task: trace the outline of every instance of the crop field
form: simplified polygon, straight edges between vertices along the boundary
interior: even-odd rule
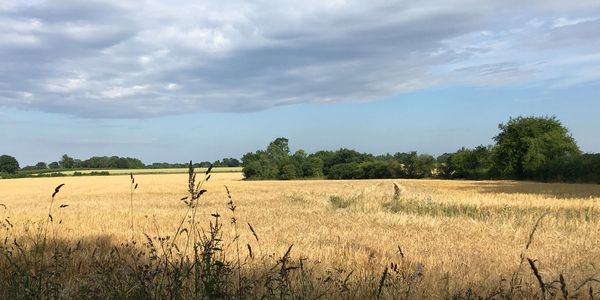
[[[107,172],[111,175],[115,175],[142,174],[186,174],[189,170],[186,168],[163,168],[159,169],[101,169],[79,170],[67,170],[69,171],[62,170],[56,171],[66,175],[72,175],[76,172],[83,174],[88,174],[94,172]],[[242,171],[242,167],[214,167],[211,172],[214,173],[238,173]],[[208,168],[197,168],[198,172],[204,172]],[[42,173],[52,173],[52,170],[46,170]],[[32,174],[37,174],[34,172],[29,172]]]
[[[202,290],[206,298],[254,298],[265,295],[269,298],[467,298],[475,296],[505,298],[600,298],[600,185],[552,184],[504,181],[368,180],[243,181],[242,173],[215,173],[201,188],[208,190],[198,198],[196,213],[181,200],[188,192],[188,174],[135,175],[133,185],[130,176],[39,178],[0,180],[0,218],[4,220],[0,243],[2,287],[12,286],[14,294],[6,289],[0,296],[11,297],[24,291],[34,297],[44,294],[67,298],[88,293],[98,293],[108,298],[175,298]],[[168,255],[176,238],[181,240],[177,251],[181,257],[194,257],[205,264],[198,284],[169,278],[188,278],[168,268],[173,262],[159,258]],[[218,218],[222,225],[217,238],[210,239],[211,226]],[[58,185],[64,183],[52,202],[52,221],[47,220],[53,192]],[[198,234],[197,240],[188,234],[195,229]],[[207,248],[207,240],[220,246]],[[187,239],[198,247],[184,245]],[[219,257],[219,264],[207,263]],[[189,274],[201,273],[189,267]],[[51,254],[40,254],[40,247]],[[394,183],[401,188],[395,192]],[[122,284],[111,285],[116,280]]]

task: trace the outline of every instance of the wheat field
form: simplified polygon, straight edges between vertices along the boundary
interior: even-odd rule
[[[548,293],[546,297],[565,296],[559,285],[564,285],[569,295],[587,299],[595,295],[594,285],[600,268],[600,185],[553,184],[501,181],[373,180],[328,181],[322,180],[290,181],[243,181],[241,173],[215,173],[203,187],[207,192],[199,199],[197,221],[206,226],[217,211],[226,221],[231,217],[225,185],[229,188],[235,208],[237,227],[224,220],[223,240],[238,241],[226,244],[227,255],[234,258],[239,250],[242,262],[251,265],[249,257],[279,258],[293,245],[290,256],[311,268],[313,273],[351,282],[361,282],[377,291],[370,295],[357,290],[343,297],[403,298],[385,283],[396,273],[401,286],[412,287],[407,276],[414,279],[414,286],[420,287],[417,298],[450,298],[454,295],[491,295],[515,285],[515,273],[521,288],[531,292],[517,297],[538,297],[537,293]],[[164,174],[160,175],[135,175],[136,188],[133,192],[129,176],[73,177],[0,180],[0,217],[11,222],[10,236],[27,243],[27,237],[45,223],[54,187],[65,184],[55,198],[50,236],[55,239],[73,242],[85,240],[100,244],[117,245],[133,240],[142,242],[146,237],[173,236],[186,212],[186,206],[180,199],[187,194],[187,174]],[[541,291],[539,281],[526,258],[533,262],[548,291]],[[401,194],[395,200],[393,183],[401,187]],[[552,291],[552,281],[557,281],[556,291]],[[398,263],[405,271],[396,271]],[[538,220],[534,235],[530,235]],[[235,239],[236,228],[240,239]]]

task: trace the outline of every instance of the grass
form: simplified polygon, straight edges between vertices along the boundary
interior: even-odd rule
[[[76,177],[0,180],[0,214],[3,244],[0,253],[12,248],[13,266],[4,256],[0,261],[3,287],[13,286],[53,292],[62,297],[92,294],[105,298],[171,298],[174,294],[190,297],[199,291],[206,296],[286,298],[462,298],[495,296],[499,298],[562,298],[566,295],[598,299],[600,287],[595,281],[600,270],[596,264],[600,259],[600,186],[497,181],[383,180],[347,181],[243,181],[240,173],[213,173],[200,189],[207,190],[191,208],[178,199],[200,192],[195,185],[191,190],[188,174],[135,175],[135,183],[139,185],[133,194],[130,175],[102,177]],[[43,271],[29,264],[41,255],[35,237],[46,221],[54,189],[61,183],[65,184],[53,200],[53,221],[47,226],[48,240]],[[45,289],[30,286],[41,274],[47,277]],[[401,186],[402,194],[395,198],[393,182]],[[191,257],[191,267],[177,257]],[[174,273],[187,271],[188,277]]]
[[[333,209],[343,209],[348,208],[353,205],[361,198],[360,196],[344,197],[336,195],[334,195],[329,197],[329,201]]]

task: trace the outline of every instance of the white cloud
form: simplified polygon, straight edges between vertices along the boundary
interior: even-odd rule
[[[101,92],[101,96],[107,98],[121,98],[130,96],[134,96],[142,93],[148,90],[148,86],[134,85],[136,86],[127,87],[123,87],[119,86],[115,87],[111,87]]]
[[[600,63],[596,56],[600,43],[600,3],[592,1],[523,1],[461,0],[457,2],[437,1],[370,1],[348,0],[326,1],[198,1],[184,0],[171,1],[149,0],[143,3],[122,1],[6,1],[0,3],[0,105],[92,117],[141,117],[203,110],[222,111],[245,111],[303,102],[369,101],[396,94],[446,84],[510,86],[515,85],[540,84],[564,87],[600,81]]]

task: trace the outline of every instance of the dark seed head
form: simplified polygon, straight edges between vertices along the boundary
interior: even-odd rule
[[[52,193],[52,198],[54,198],[56,194],[58,194],[60,190],[65,184],[64,183],[59,185],[55,188],[55,190],[53,194]]]

